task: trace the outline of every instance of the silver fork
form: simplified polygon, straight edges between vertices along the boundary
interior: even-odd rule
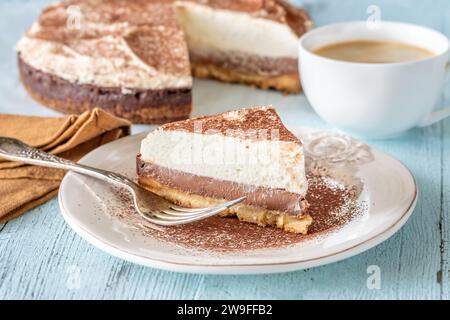
[[[210,217],[226,210],[234,205],[243,201],[247,197],[243,197],[214,206],[205,208],[187,208],[175,205],[154,193],[147,190],[140,186],[130,179],[120,174],[76,163],[47,153],[32,147],[16,139],[4,137],[0,137],[0,157],[14,161],[19,161],[28,164],[68,170],[100,179],[126,189],[131,193],[136,210],[142,218],[154,224],[164,226],[170,226],[184,224],[196,221]]]

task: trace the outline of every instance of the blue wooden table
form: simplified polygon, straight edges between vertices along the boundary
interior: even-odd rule
[[[227,276],[193,275],[167,272],[135,265],[110,256],[95,248],[75,234],[64,222],[55,199],[8,223],[0,226],[0,299],[27,298],[76,298],[87,299],[94,298],[131,299],[135,298],[174,299],[241,299],[276,298],[333,299],[350,298],[373,299],[419,298],[432,299],[450,299],[450,119],[424,129],[415,129],[399,139],[387,141],[367,141],[404,162],[416,176],[420,190],[418,205],[409,222],[394,236],[382,244],[351,259],[325,266],[291,273],[253,276]],[[368,18],[368,5],[378,5],[382,19],[412,22],[431,27],[450,35],[450,1],[398,0],[306,0],[301,2],[308,8],[317,25],[349,20],[363,20]],[[15,42],[32,21],[46,1],[16,1],[0,1],[0,113],[13,113],[52,115],[56,114],[32,102],[27,96],[18,82],[13,47]],[[330,128],[315,115],[303,95],[288,98],[298,100],[298,108],[281,109],[281,116],[287,123]],[[369,266],[378,266],[381,280],[379,289],[367,286],[367,280],[372,270]],[[450,83],[442,95],[442,104],[450,104]],[[199,106],[195,114],[204,112]],[[135,131],[146,129],[136,126]]]

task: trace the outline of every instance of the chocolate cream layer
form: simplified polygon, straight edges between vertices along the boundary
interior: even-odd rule
[[[191,88],[141,89],[124,89],[117,87],[99,87],[88,84],[80,84],[71,82],[55,75],[43,72],[29,65],[22,60],[19,54],[18,59],[19,70],[22,81],[32,91],[45,99],[60,102],[62,110],[64,103],[71,102],[80,105],[88,105],[102,108],[108,110],[116,110],[119,105],[122,112],[133,112],[137,110],[151,108],[156,110],[163,107],[170,107],[176,115],[179,108],[179,113],[178,118],[186,118],[189,116],[192,99]],[[76,110],[80,112],[85,110]]]
[[[224,199],[231,200],[242,196],[246,196],[245,204],[271,210],[283,212],[289,215],[300,217],[305,214],[308,206],[307,202],[301,195],[280,189],[275,189],[264,187],[259,187],[230,181],[220,180],[204,176],[195,175],[167,168],[142,160],[139,154],[136,159],[137,163],[137,174],[140,179],[150,178],[165,186],[185,192],[217,199]]]
[[[242,74],[262,76],[278,76],[288,74],[298,75],[298,59],[286,57],[279,58],[259,56],[238,52],[210,52],[190,50],[190,59],[192,65],[213,65],[226,70],[230,70]]]

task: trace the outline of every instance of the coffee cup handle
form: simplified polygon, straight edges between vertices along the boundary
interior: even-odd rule
[[[450,107],[447,107],[440,110],[432,112],[420,123],[419,122],[419,127],[424,127],[433,124],[442,120],[450,116]],[[448,62],[446,66],[446,68],[447,74],[450,70],[450,62]]]

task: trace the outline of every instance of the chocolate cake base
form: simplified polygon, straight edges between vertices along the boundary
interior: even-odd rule
[[[160,124],[189,118],[192,108],[192,88],[180,88],[155,90],[147,89],[131,89],[124,93],[121,88],[103,88],[88,84],[79,84],[71,82],[54,75],[36,69],[26,63],[18,55],[18,63],[20,78],[25,88],[33,99],[42,104],[59,112],[79,114],[97,107],[101,108],[117,116],[128,119],[134,123],[147,124]]]

